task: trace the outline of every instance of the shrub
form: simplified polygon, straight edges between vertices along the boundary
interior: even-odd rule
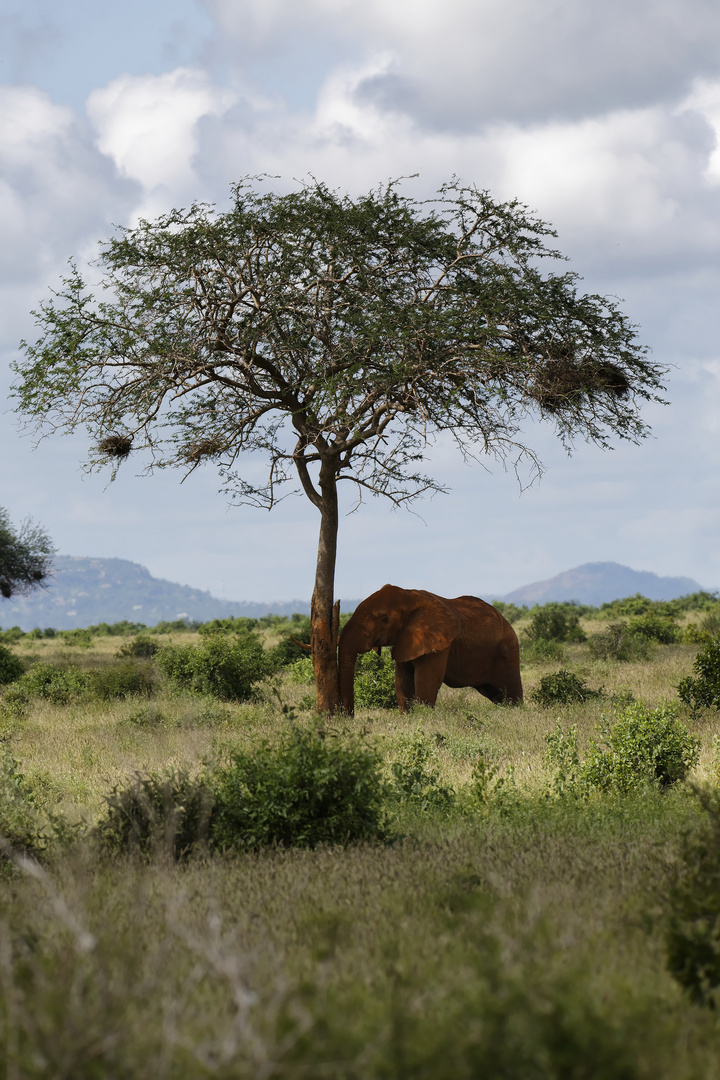
[[[579,614],[569,605],[558,603],[549,603],[544,605],[533,614],[530,626],[522,633],[531,641],[542,639],[551,641],[566,642],[585,642],[586,636],[579,624]]]
[[[145,776],[137,775],[126,787],[115,787],[106,800],[106,810],[94,830],[94,834],[103,848],[113,853],[136,851],[144,855],[165,854],[177,859],[187,857],[193,850],[207,846],[213,803],[213,793],[204,779],[193,777],[181,770]]]
[[[61,630],[58,635],[62,638],[66,645],[84,648],[88,648],[92,647],[94,640],[94,636],[89,629],[79,629],[70,630]]]
[[[531,639],[521,639],[521,649],[522,659],[527,662],[547,662],[551,661],[562,662],[565,658],[565,651],[561,643],[555,640],[543,638]]]
[[[137,637],[121,646],[115,655],[119,658],[132,658],[149,659],[155,656],[161,647],[159,643],[146,635],[138,635]]]
[[[689,676],[680,681],[677,687],[679,697],[685,704],[691,707],[694,711],[702,707],[713,708],[720,708],[720,638],[708,641],[696,656],[693,666],[694,676]]]
[[[588,784],[605,791],[628,792],[644,784],[656,783],[661,787],[668,787],[684,779],[697,762],[699,747],[698,741],[677,718],[677,705],[665,702],[652,711],[641,702],[635,702],[622,710],[612,727],[606,723],[600,728],[601,742],[592,741],[590,753],[583,766],[583,775]]]
[[[29,697],[37,697],[48,700],[57,705],[66,704],[87,692],[89,684],[89,677],[73,664],[63,667],[47,663],[40,663],[31,668],[18,682],[18,689]]]
[[[37,815],[31,792],[27,788],[19,764],[3,747],[0,753],[0,836],[16,850],[22,852],[37,852],[45,846],[40,835]]]
[[[244,631],[232,636],[224,634],[211,634],[198,646],[166,646],[157,655],[157,663],[163,673],[180,687],[204,694],[210,694],[225,700],[245,700],[251,696],[254,684],[270,673],[272,666],[271,657],[264,651],[260,639],[252,632]]]
[[[0,631],[0,642],[4,642],[7,644],[15,644],[26,636],[19,626],[15,626],[4,631]]]
[[[258,619],[247,617],[231,617],[225,618],[217,618],[198,625],[198,633],[204,637],[211,634],[228,632],[243,633],[254,630],[258,625]]]
[[[706,816],[700,827],[684,837],[680,862],[669,890],[669,907],[665,933],[665,944],[668,969],[695,1002],[714,1005],[714,991],[720,984],[720,791],[697,792]]]
[[[674,644],[681,640],[682,634],[672,617],[650,612],[649,613],[630,619],[627,629],[629,634],[636,635],[664,644]]]
[[[562,797],[570,793],[576,793],[584,788],[581,779],[582,768],[580,763],[577,745],[577,725],[572,725],[566,733],[563,730],[559,719],[554,732],[545,733],[544,738],[546,745],[546,762],[555,771],[549,794],[557,797]]]
[[[372,708],[397,708],[397,699],[395,685],[395,665],[389,655],[378,655],[371,651],[358,658],[355,676],[355,703],[357,707]]]
[[[125,661],[108,668],[91,672],[87,677],[89,688],[94,695],[105,701],[133,696],[150,696],[155,688],[154,675],[152,665],[142,661],[127,659]]]
[[[0,685],[6,685],[19,679],[24,673],[25,669],[23,663],[6,647],[0,644]]]
[[[591,690],[579,676],[566,670],[562,669],[542,677],[538,689],[533,692],[532,699],[542,707],[547,708],[557,705],[585,701],[602,696],[603,690]]]
[[[297,642],[302,642],[309,646],[311,632],[310,617],[305,617],[295,622],[288,630],[284,632],[278,644],[271,650],[273,665],[276,669],[285,667],[299,660],[309,656],[309,650]]]
[[[437,754],[436,744],[426,737],[422,731],[418,731],[412,735],[401,737],[398,758],[391,765],[394,793],[399,802],[412,804],[424,811],[432,807],[447,807],[453,802],[454,794],[452,788],[441,784],[439,773],[434,764]]]
[[[605,631],[591,636],[588,640],[588,645],[592,656],[597,659],[626,662],[646,660],[650,657],[651,645],[647,637],[630,632],[628,624],[622,622],[610,624]]]
[[[383,804],[385,788],[380,775],[380,759],[378,754],[357,742],[342,744],[320,731],[306,731],[293,727],[275,747],[266,742],[251,751],[235,750],[229,751],[227,764],[215,770],[212,778],[216,799],[212,828],[212,842],[223,849],[251,850],[268,845],[294,846],[312,848],[322,843],[345,844],[384,837],[385,833]]]

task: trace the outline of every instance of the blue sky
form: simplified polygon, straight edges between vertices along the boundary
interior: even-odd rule
[[[469,468],[443,443],[432,449],[433,469],[452,491],[415,506],[416,516],[372,500],[341,522],[338,594],[358,598],[388,581],[453,595],[468,592],[490,597],[587,561],[613,560],[661,574],[689,575],[708,587],[720,587],[720,303],[720,8],[700,0],[606,0],[391,0],[130,0],[121,6],[78,0],[0,0],[0,392],[6,398],[19,339],[35,337],[30,312],[57,281],[71,255],[85,261],[113,228],[197,198],[223,204],[233,179],[268,172],[285,188],[310,173],[355,195],[391,177],[420,173],[406,190],[423,198],[454,173],[504,198],[518,196],[558,229],[558,242],[589,291],[617,295],[657,361],[668,365],[668,408],[648,408],[653,438],[606,452],[580,444],[569,459],[548,429],[537,426],[525,432],[547,469],[541,481],[522,493],[512,470]],[[227,506],[211,469],[183,483],[169,474],[139,478],[128,464],[113,485],[80,469],[88,448],[82,437],[50,437],[39,445],[21,433],[10,401],[0,415],[1,502],[17,520],[29,514],[45,525],[63,554],[127,557],[166,577],[233,599],[285,600],[310,596],[319,521],[305,498],[291,498],[271,513]]]

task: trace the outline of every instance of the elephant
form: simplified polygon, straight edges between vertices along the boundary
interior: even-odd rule
[[[354,674],[357,655],[373,649],[379,653],[383,646],[390,646],[395,666],[395,688],[400,711],[404,712],[412,701],[434,706],[442,682],[451,687],[472,687],[495,703],[522,704],[523,694],[519,663],[519,646],[516,632],[500,612],[477,597],[467,596],[447,599],[423,590],[407,589],[387,584],[359,604],[339,636],[339,665],[340,697],[343,708],[348,715],[354,714]]]

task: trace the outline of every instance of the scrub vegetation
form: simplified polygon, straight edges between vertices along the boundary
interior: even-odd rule
[[[306,654],[307,619],[221,620],[200,627],[123,624],[68,633],[5,631],[0,652],[0,1065],[10,1077],[300,1078],[501,1077],[522,1080],[714,1077],[720,1075],[720,668],[717,663],[717,597],[705,593],[666,606],[635,597],[600,610],[565,604],[509,611],[522,642],[525,706],[495,706],[471,690],[442,688],[437,705],[402,715],[391,706],[392,664],[369,652],[358,664],[355,718],[316,716],[312,662]],[[596,647],[617,625],[646,651]],[[542,641],[561,655],[542,655]]]

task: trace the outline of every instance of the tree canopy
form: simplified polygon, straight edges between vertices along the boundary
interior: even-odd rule
[[[522,439],[522,424],[531,413],[549,421],[568,448],[577,437],[606,446],[613,437],[639,441],[648,431],[638,409],[643,400],[658,399],[662,371],[637,341],[635,329],[613,299],[580,293],[575,273],[542,272],[542,260],[562,257],[547,243],[555,232],[518,202],[496,202],[487,192],[452,181],[429,202],[403,196],[394,182],[353,200],[314,180],[290,194],[261,193],[252,179],[234,185],[228,211],[200,203],[120,231],[101,246],[98,280],[89,284],[74,265],[59,291],[34,313],[42,335],[25,349],[15,390],[23,414],[47,430],[86,429],[94,445],[89,465],[116,464],[131,452],[146,452],[147,468],[175,466],[187,472],[210,460],[219,466],[224,491],[237,500],[272,507],[293,478],[320,512],[321,524],[313,608],[313,650],[321,711],[337,707],[333,620],[339,481],[401,503],[439,486],[421,467],[426,448],[439,432],[450,432],[463,454],[537,459]],[[263,485],[243,475],[243,454],[261,450],[269,463]]]
[[[28,519],[16,531],[11,525],[9,513],[0,506],[0,594],[7,599],[11,596],[24,594],[37,587],[50,572],[54,546],[45,531]]]

